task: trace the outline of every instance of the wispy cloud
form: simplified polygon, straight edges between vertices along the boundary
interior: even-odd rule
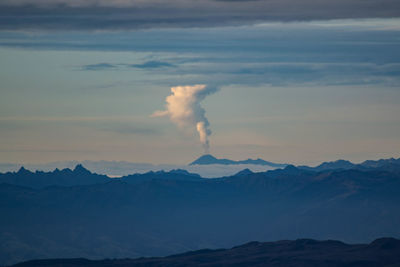
[[[106,63],[100,63],[96,64],[91,64],[82,66],[82,70],[88,70],[92,71],[101,70],[107,70],[114,69],[118,66],[112,64]]]
[[[175,67],[175,65],[167,62],[157,61],[148,61],[140,64],[136,64],[128,65],[131,67],[143,69],[150,69],[166,67]]]
[[[132,64],[122,63],[118,64],[108,63],[101,63],[84,65],[79,68],[80,70],[91,71],[115,70],[126,68],[131,68],[146,69],[150,70],[155,69],[173,67],[177,67],[177,65],[162,61],[148,61],[138,64]]]

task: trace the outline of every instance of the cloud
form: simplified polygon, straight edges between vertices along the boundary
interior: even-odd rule
[[[107,63],[100,63],[98,64],[94,64],[86,65],[82,66],[82,69],[85,70],[95,71],[100,70],[104,70],[115,69],[116,67],[115,65]]]
[[[167,62],[157,61],[148,61],[141,64],[134,64],[130,65],[131,67],[143,69],[151,69],[165,67],[174,67],[176,66],[172,64]]]
[[[171,90],[172,94],[166,98],[166,110],[162,111],[157,111],[152,114],[153,117],[162,117],[166,116],[170,118],[172,122],[173,122],[181,128],[189,128],[194,127],[197,131],[200,137],[200,141],[203,145],[206,154],[208,153],[209,147],[209,142],[208,138],[211,133],[208,120],[205,115],[205,110],[199,103],[208,95],[216,92],[218,88],[199,84],[197,85],[172,87]]]
[[[327,20],[345,18],[391,18],[400,16],[400,2],[396,0],[338,0],[334,1],[330,0],[260,0],[256,1],[240,0],[171,0],[167,1],[155,0],[120,0],[116,1],[102,0],[2,0],[0,7],[0,30],[131,30],[155,28],[175,28],[208,27],[251,24],[269,21],[296,21]]]
[[[176,65],[167,62],[159,61],[146,61],[146,62],[139,64],[116,64],[106,63],[90,64],[81,66],[81,70],[95,71],[104,70],[114,70],[122,68],[129,68],[150,69],[154,69],[168,67],[176,67]]]
[[[115,78],[88,86],[89,88],[102,89],[129,87],[141,88],[146,84],[172,87],[178,80],[182,84],[196,84],[202,81],[223,86],[232,84],[251,85],[265,84],[275,86],[308,85],[374,85],[400,87],[398,41],[400,19],[371,19],[367,20],[355,20],[321,21],[302,23],[272,23],[254,26],[205,29],[171,29],[110,33],[40,33],[36,34],[14,33],[0,33],[0,47],[12,43],[23,48],[61,50],[132,51],[139,57],[130,57],[128,52],[122,57],[109,58],[101,56],[93,61],[84,60],[95,65],[101,62],[116,66],[109,69]],[[130,65],[147,65],[151,61],[166,62],[176,67],[148,68],[146,72]],[[122,75],[133,74],[125,79],[119,79],[115,75]],[[82,66],[78,66],[77,70],[83,70]],[[393,28],[397,26],[397,30],[386,30]],[[71,66],[77,66],[72,61]],[[119,74],[116,70],[122,70]]]

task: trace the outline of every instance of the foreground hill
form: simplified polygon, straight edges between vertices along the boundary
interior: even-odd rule
[[[321,171],[307,170],[291,166],[281,169],[259,173],[254,173],[248,170],[233,176],[215,179],[205,179],[181,170],[170,172],[156,172],[113,179],[95,175],[80,167],[66,175],[68,183],[37,186],[21,185],[17,173],[5,183],[0,183],[0,214],[4,215],[0,221],[0,264],[11,264],[31,259],[46,258],[77,258],[81,257],[93,259],[116,258],[135,258],[145,256],[163,256],[196,249],[229,247],[254,240],[262,241],[304,238],[340,240],[353,243],[368,242],[382,236],[400,237],[400,176],[395,163],[390,163],[393,168],[341,169]],[[46,182],[58,181],[57,174],[40,174],[36,177],[46,177]],[[69,181],[78,181],[80,184],[70,185]],[[34,183],[33,175],[28,182]]]
[[[319,241],[308,239],[300,239],[293,241],[261,242],[252,242],[229,249],[222,249],[214,250],[206,249],[160,258],[152,258],[101,260],[94,261],[80,258],[76,259],[64,259],[34,260],[14,265],[14,267],[50,267],[54,266],[61,267],[86,266],[100,267],[127,266],[296,266],[301,267],[312,266],[312,267],[323,266],[400,266],[400,240],[389,238],[382,238],[376,240],[369,244],[363,244],[351,245],[336,241]]]

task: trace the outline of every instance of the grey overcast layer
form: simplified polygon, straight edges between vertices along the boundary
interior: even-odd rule
[[[108,1],[102,0],[84,1],[80,0],[3,0],[0,4],[0,30],[7,30],[129,30],[155,28],[181,28],[247,25],[269,21],[299,21],[366,18],[387,18],[400,17],[400,2],[396,0],[322,0],[318,1],[310,0],[213,0],[200,1],[196,0],[175,0],[169,1],[151,0],[147,1],[137,0]]]

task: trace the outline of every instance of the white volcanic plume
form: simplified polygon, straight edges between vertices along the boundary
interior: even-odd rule
[[[206,153],[208,153],[209,147],[209,142],[208,138],[211,133],[208,120],[205,116],[205,110],[199,103],[208,95],[217,91],[217,87],[212,87],[201,84],[197,85],[187,86],[180,86],[172,87],[171,90],[172,94],[166,98],[166,110],[162,111],[156,111],[151,115],[154,117],[168,116],[172,122],[173,122],[181,128],[185,128],[189,127],[196,128]]]

